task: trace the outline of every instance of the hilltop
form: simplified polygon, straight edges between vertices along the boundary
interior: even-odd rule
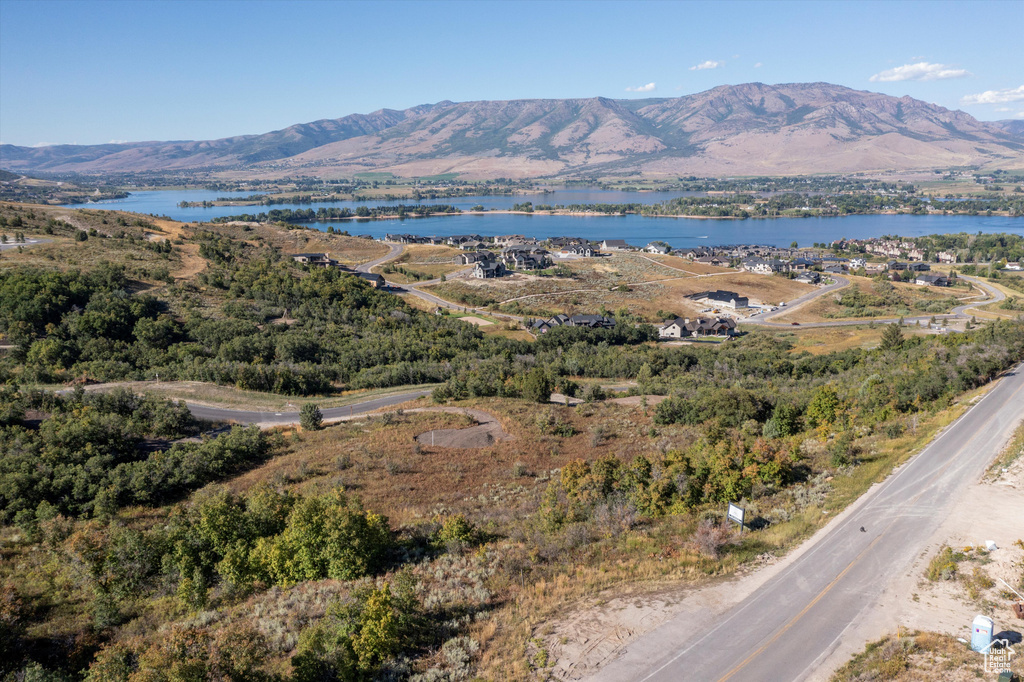
[[[9,170],[96,173],[194,169],[225,176],[276,177],[310,175],[338,177],[373,171],[413,177],[455,172],[469,178],[579,176],[768,175],[915,170],[961,166],[1024,169],[1024,133],[1011,121],[984,123],[969,115],[908,97],[895,97],[824,83],[770,85],[753,83],[721,86],[701,93],[675,98],[617,100],[602,98],[457,102],[445,101],[398,111],[388,109],[298,125],[261,135],[248,135],[209,141],[147,142],[88,146],[0,147],[0,165]]]

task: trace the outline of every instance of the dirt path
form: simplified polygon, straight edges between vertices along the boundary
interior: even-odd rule
[[[460,429],[441,429],[426,432],[417,436],[417,440],[421,445],[433,447],[458,448],[480,448],[487,447],[499,440],[508,440],[513,437],[505,431],[496,417],[481,410],[461,408],[436,407],[438,408],[417,408],[405,411],[409,413],[418,412],[444,412],[454,414],[462,414],[473,418],[478,424]]]
[[[191,279],[206,268],[207,262],[199,254],[199,244],[187,243],[176,246],[180,254],[181,262],[180,266],[171,272],[172,276],[178,280],[184,280]],[[156,238],[180,239],[184,240],[191,235],[187,233],[183,224],[173,221],[158,219],[151,219],[155,226],[166,235],[152,235]]]

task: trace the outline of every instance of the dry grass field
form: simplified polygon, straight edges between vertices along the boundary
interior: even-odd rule
[[[446,299],[470,305],[497,304],[503,311],[522,315],[546,316],[558,313],[583,313],[624,308],[648,321],[659,321],[667,313],[679,315],[695,315],[704,307],[686,298],[689,294],[718,289],[731,290],[748,297],[755,303],[773,303],[794,298],[814,290],[812,286],[779,277],[764,276],[727,269],[695,265],[678,258],[662,257],[659,262],[640,254],[615,254],[607,258],[570,260],[563,263],[574,273],[572,278],[543,277],[524,273],[491,280],[479,280],[469,277],[450,278],[447,282],[430,287],[431,292]]]
[[[575,459],[593,460],[612,453],[628,461],[636,455],[657,446],[649,437],[652,409],[603,403],[572,408],[499,399],[480,399],[464,405],[493,414],[512,438],[481,449],[452,449],[416,444],[415,437],[430,430],[468,427],[475,423],[465,416],[434,412],[402,413],[398,410],[332,425],[324,430],[300,433],[283,454],[230,482],[231,488],[242,491],[263,480],[306,492],[324,492],[340,484],[360,497],[366,506],[389,516],[393,526],[429,519],[439,508],[489,517],[512,518],[521,503],[534,506],[552,471]],[[570,437],[554,435],[552,424],[562,424],[576,433]]]
[[[874,280],[862,277],[848,276],[851,283],[866,299],[886,298],[877,305],[869,304],[861,308],[841,305],[840,301],[850,294],[850,287],[833,292],[796,309],[792,313],[775,318],[779,322],[813,323],[834,320],[854,320],[861,319],[868,321],[873,318],[889,318],[948,313],[956,306],[970,299],[976,292],[954,287],[946,288],[927,287],[904,283],[894,283],[891,295],[880,291]]]
[[[384,256],[388,251],[388,247],[374,240],[326,233],[313,228],[283,229],[274,225],[227,223],[225,224],[202,224],[201,229],[206,230],[259,244],[280,248],[283,253],[326,252],[334,259],[347,266],[354,266]]]
[[[400,270],[430,278],[437,278],[443,275],[447,276],[460,270],[465,270],[468,266],[456,263],[452,260],[462,251],[454,247],[419,244],[408,244],[403,246],[403,252],[399,257],[384,264],[373,268],[373,272],[386,274],[387,280],[403,284],[419,281]]]

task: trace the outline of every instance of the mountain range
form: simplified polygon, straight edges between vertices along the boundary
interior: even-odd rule
[[[0,167],[8,170],[93,173],[202,170],[224,177],[347,176],[362,172],[391,172],[402,177],[456,173],[465,178],[483,178],[717,175],[765,175],[901,171],[961,167],[1024,169],[1024,124],[1020,121],[982,122],[965,113],[915,99],[861,91],[826,83],[725,85],[684,97],[619,100],[602,98],[457,102],[444,101],[399,111],[389,109],[296,125],[269,133],[211,140],[33,147],[0,145]]]

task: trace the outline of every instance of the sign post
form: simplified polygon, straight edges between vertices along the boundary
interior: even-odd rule
[[[743,531],[745,511],[744,509],[730,502],[728,510],[728,519],[739,524],[740,528],[740,534]]]

